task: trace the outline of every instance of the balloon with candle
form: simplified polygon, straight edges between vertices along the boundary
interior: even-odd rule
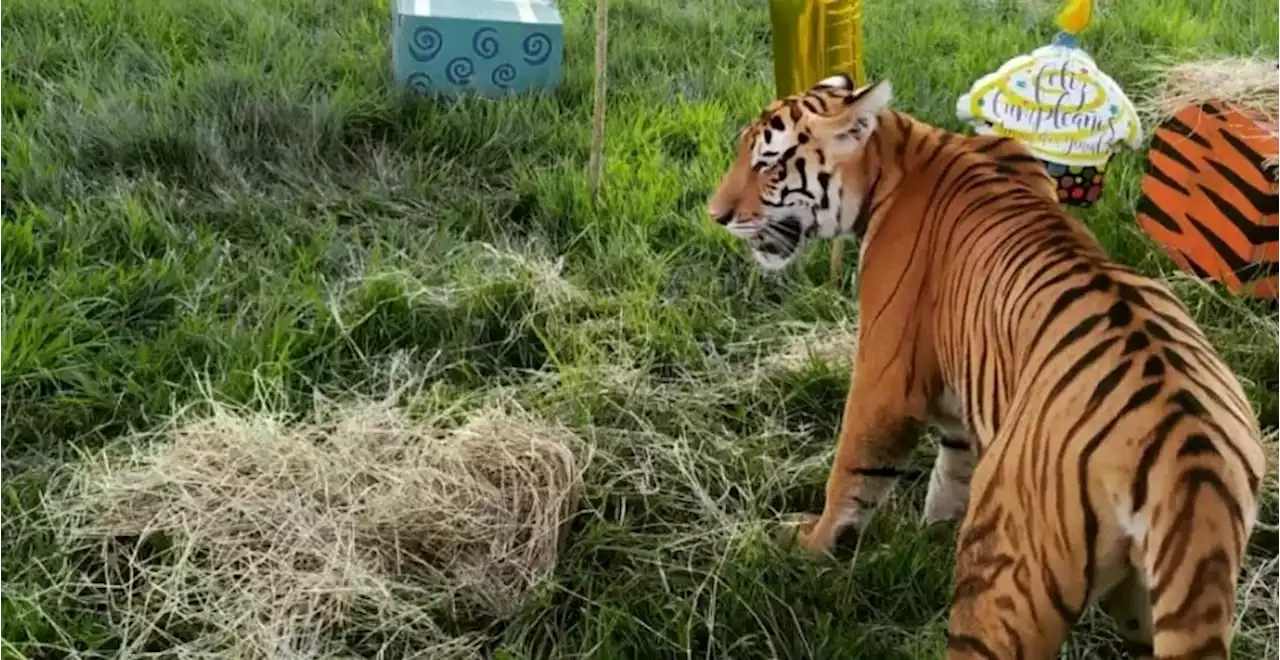
[[[849,74],[859,86],[865,84],[863,65],[862,0],[770,0],[776,93],[779,98],[802,92],[828,76],[838,73]],[[833,282],[839,282],[843,268],[843,241],[834,241],[831,248],[830,272]]]
[[[1113,155],[1121,148],[1138,149],[1142,139],[1142,129],[1136,108],[1115,81],[1099,69],[1095,61],[1079,45],[1078,34],[1086,28],[1093,14],[1093,0],[1069,0],[1056,20],[1060,31],[1052,43],[1007,61],[994,72],[979,79],[957,102],[957,115],[978,133],[1008,136],[1023,142],[1044,165],[1057,185],[1057,196],[1062,203],[1075,206],[1090,206],[1101,196],[1106,169]]]

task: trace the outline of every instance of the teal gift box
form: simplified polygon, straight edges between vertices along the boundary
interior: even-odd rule
[[[468,91],[491,97],[557,87],[560,81],[563,59],[563,28],[560,14],[551,0],[392,0],[392,68],[397,85],[417,93],[435,92],[452,95]]]

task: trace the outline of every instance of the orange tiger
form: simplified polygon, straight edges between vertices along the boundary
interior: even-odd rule
[[[888,80],[857,89],[846,75],[829,77],[806,92],[775,101],[741,134],[735,160],[707,205],[711,218],[745,241],[764,268],[782,268],[815,236],[860,238],[858,350],[822,516],[804,516],[790,529],[804,548],[826,550],[842,530],[863,520],[904,466],[926,423],[940,427],[942,439],[925,502],[926,521],[961,520],[946,644],[949,658],[1052,658],[1086,606],[1095,601],[1117,619],[1128,647],[1140,658],[1228,658],[1236,583],[1266,464],[1258,423],[1239,383],[1169,288],[1111,261],[1089,231],[1060,205],[1042,164],[1013,139],[950,133],[889,108],[892,92]]]

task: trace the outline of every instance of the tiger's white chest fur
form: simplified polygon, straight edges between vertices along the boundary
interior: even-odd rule
[[[839,176],[832,176],[828,182],[826,190],[817,190],[816,198],[820,200],[826,200],[825,209],[821,203],[815,207],[815,230],[820,237],[830,239],[835,238],[847,232],[848,228],[841,210],[847,206],[841,198],[842,186]]]

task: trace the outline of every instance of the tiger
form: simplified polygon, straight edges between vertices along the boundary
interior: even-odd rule
[[[1061,206],[1044,165],[1014,138],[949,132],[891,108],[892,84],[885,79],[860,87],[841,73],[771,103],[739,135],[734,159],[706,204],[710,219],[743,241],[761,268],[777,271],[789,265],[809,242],[822,238],[856,240],[857,345],[821,514],[788,515],[782,536],[819,555],[828,554],[841,532],[863,526],[930,426],[939,440],[921,517],[927,522],[955,526],[955,555],[946,642],[947,658],[1054,658],[1086,608],[1096,604],[1115,619],[1126,649],[1138,658],[1229,658],[1235,589],[1267,464],[1259,424],[1239,382],[1169,287],[1111,260],[1085,225]]]

